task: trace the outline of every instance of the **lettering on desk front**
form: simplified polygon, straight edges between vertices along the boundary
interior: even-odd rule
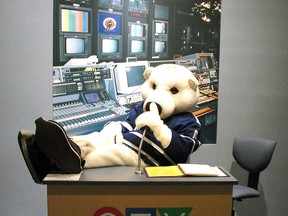
[[[178,208],[170,208],[172,207],[166,208],[127,208],[125,209],[125,213],[121,213],[117,208],[111,207],[104,207],[99,209],[95,212],[93,216],[189,216],[192,210],[193,209],[189,207],[185,208],[182,207]]]

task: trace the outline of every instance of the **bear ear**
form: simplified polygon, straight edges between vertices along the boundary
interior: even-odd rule
[[[146,81],[150,76],[153,70],[153,67],[150,67],[148,68],[144,71],[143,76],[145,77]]]
[[[191,79],[189,79],[188,82],[190,87],[195,91],[197,90],[198,84],[196,83]]]

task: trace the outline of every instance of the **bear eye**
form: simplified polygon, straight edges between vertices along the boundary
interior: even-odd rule
[[[156,88],[156,84],[154,84],[156,83],[152,84],[152,89],[155,90]]]
[[[177,94],[179,92],[177,88],[175,87],[174,87],[170,89],[170,92],[173,94]]]

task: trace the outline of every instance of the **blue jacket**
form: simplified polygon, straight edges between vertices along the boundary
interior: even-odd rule
[[[197,138],[199,136],[201,129],[201,125],[197,118],[191,113],[187,112],[174,115],[164,120],[164,124],[165,124],[171,129],[172,133],[172,138],[171,142],[167,148],[163,148],[161,144],[155,137],[152,132],[148,130],[145,137],[142,148],[141,155],[142,160],[148,165],[153,166],[161,166],[174,165],[180,163],[186,163],[190,154],[196,150],[197,150],[201,143]],[[143,101],[137,105],[130,111],[129,115],[125,121],[132,127],[130,128],[126,127],[123,123],[122,130],[124,138],[124,144],[132,149],[138,154],[140,144],[143,132],[143,130],[138,129],[135,123],[136,118],[143,112]]]

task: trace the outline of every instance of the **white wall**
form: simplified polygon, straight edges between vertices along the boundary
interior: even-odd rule
[[[53,5],[53,1],[43,1],[33,0],[25,1],[17,0],[13,1],[5,0],[0,0],[0,50],[1,54],[0,63],[0,71],[1,76],[0,83],[0,121],[1,126],[0,135],[1,139],[0,144],[0,215],[14,216],[18,215],[25,216],[39,215],[43,216],[47,214],[46,186],[36,185],[32,180],[26,167],[17,142],[17,134],[20,129],[26,129],[34,131],[34,121],[38,116],[52,117],[52,85],[51,69],[52,67],[52,36],[53,26],[52,21]]]
[[[242,216],[280,216],[285,215],[288,201],[286,196],[287,166],[287,126],[288,122],[287,107],[288,103],[287,90],[288,77],[287,62],[287,16],[288,1],[284,0],[269,1],[265,0],[241,0],[223,0],[220,67],[220,92],[217,146],[204,147],[194,159],[210,162],[215,162],[227,169],[232,171],[242,181],[240,168],[234,165],[231,153],[234,136],[252,136],[270,138],[278,141],[274,156],[270,165],[260,178],[260,182],[263,196],[259,199],[245,201],[237,205],[238,215]],[[1,124],[0,161],[0,214],[28,216],[35,215],[47,215],[46,186],[34,184],[25,165],[17,143],[17,134],[20,129],[35,130],[34,121],[39,116],[50,118],[52,114],[52,79],[51,75],[52,61],[52,29],[53,1],[30,0],[26,1],[14,0],[0,0],[0,50],[1,54],[0,63],[1,68],[0,91],[0,120]]]
[[[232,143],[235,136],[260,137],[274,139],[278,141],[271,163],[260,177],[261,198],[247,200],[237,204],[238,215],[249,216],[259,215],[264,216],[281,216],[287,214],[286,206],[288,202],[287,194],[285,185],[288,179],[287,164],[287,155],[288,151],[287,142],[288,116],[287,112],[288,100],[287,91],[288,77],[288,47],[287,38],[288,30],[287,25],[288,17],[287,13],[288,1],[282,0],[271,1],[267,0],[242,1],[224,0],[223,7],[221,33],[220,68],[220,91],[218,129],[218,163],[232,172],[242,184],[244,179],[239,167],[232,163]]]

